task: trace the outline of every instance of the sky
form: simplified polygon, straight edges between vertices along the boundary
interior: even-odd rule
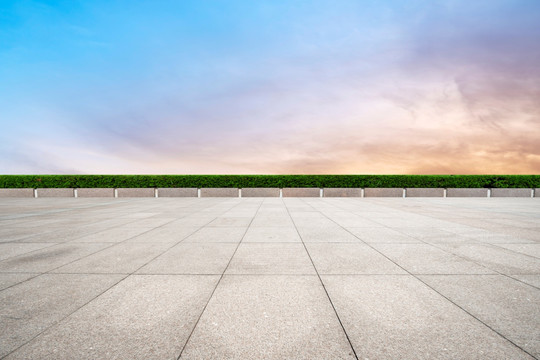
[[[540,174],[540,1],[536,0],[195,0],[112,0],[20,1],[0,0],[0,174]]]

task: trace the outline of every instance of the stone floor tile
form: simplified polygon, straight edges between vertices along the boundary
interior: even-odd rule
[[[328,226],[318,226],[314,224],[314,225],[310,227],[306,226],[302,227],[298,226],[298,231],[303,241],[307,243],[310,242],[337,243],[335,242],[360,242],[360,240],[352,234],[344,229],[336,225]]]
[[[228,243],[180,243],[152,261],[138,271],[138,273],[147,274],[222,274],[230,260],[238,244]]]
[[[0,273],[0,291],[29,279],[38,275],[40,274],[36,273]]]
[[[57,245],[54,243],[24,243],[10,242],[8,243],[0,243],[0,261],[16,256],[33,252],[33,251],[45,248],[50,246]]]
[[[40,273],[49,271],[84,257],[110,246],[110,244],[100,243],[84,244],[67,243],[52,246],[25,254],[0,261],[0,272],[36,272]]]
[[[298,232],[293,226],[287,227],[257,227],[251,226],[248,230],[242,242],[301,242]]]
[[[533,244],[498,244],[496,245],[512,251],[526,255],[532,256],[538,258],[540,258],[540,243],[537,243]]]
[[[122,243],[115,245],[56,269],[52,272],[59,273],[111,273],[128,274],[133,272],[163,253],[171,247],[171,245],[162,243]]]
[[[494,271],[482,266],[447,252],[428,244],[373,244],[373,247],[409,272],[415,274],[494,274]]]
[[[12,354],[8,359],[145,359],[176,359],[185,343],[214,288],[219,276],[150,275],[146,276],[135,275],[126,279],[96,299]]]
[[[299,243],[242,243],[237,250],[225,274],[315,274],[315,271],[303,244]]]
[[[0,356],[4,356],[38,335],[48,327],[59,321],[119,281],[123,277],[118,275],[102,275],[44,274],[0,292]],[[42,354],[28,358],[46,358]]]
[[[506,274],[540,274],[540,259],[539,259],[488,244],[440,244],[439,246],[445,250],[482,265],[490,269]]]
[[[410,275],[346,275],[323,275],[322,278],[331,299],[359,358],[366,359],[533,359],[502,337]]]
[[[204,227],[195,232],[191,235],[185,238],[184,242],[203,243],[239,243],[246,232],[247,228],[245,227]]]
[[[540,289],[540,275],[512,275],[512,277],[517,279],[523,282]]]
[[[493,275],[473,276],[467,275],[445,276],[426,275],[420,277],[436,290],[464,309],[535,357],[540,357],[540,290],[501,275]]]
[[[306,246],[318,272],[321,274],[406,274],[405,271],[366,244],[356,243],[306,243]]]
[[[218,287],[199,322],[182,355],[181,359],[348,359],[355,358],[350,346],[328,299],[316,276],[270,276],[226,275]]]

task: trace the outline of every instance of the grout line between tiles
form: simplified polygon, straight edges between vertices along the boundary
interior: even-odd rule
[[[53,327],[58,325],[73,314],[81,309],[118,284],[132,275],[141,268],[147,265],[151,261],[158,257],[181,241],[179,241],[163,252],[136,269],[132,272],[123,277],[117,282],[93,298],[76,309],[60,319],[45,327],[36,335],[19,346],[11,351],[7,354],[0,359],[2,359],[8,356],[19,349],[35,339],[46,331]],[[31,278],[19,283],[15,284],[10,287],[20,284],[42,275],[49,274],[56,274],[51,272],[59,268],[92,255],[100,251],[93,253],[71,262],[67,263]],[[158,228],[170,223],[170,221],[166,223],[145,232],[151,231]],[[129,241],[132,238],[129,238],[121,242]],[[99,250],[102,251],[111,247],[107,247],[107,248]],[[233,207],[238,205],[238,204],[231,206]],[[140,233],[134,237],[141,235]],[[176,221],[176,219],[173,219],[172,221]],[[107,273],[102,275],[108,275]],[[185,237],[192,235],[190,234]],[[8,288],[1,290],[3,291]],[[205,225],[200,226],[204,227]],[[210,220],[213,221],[214,219]]]
[[[323,281],[319,273],[302,237],[298,229],[294,220],[291,215],[286,203],[284,202],[285,207],[290,217],[301,240],[305,250],[307,254],[316,273],[318,279],[322,287],[333,310],[336,317],[347,340],[355,358],[358,360],[359,359],[355,349],[349,336],[337,311],[335,307]]]
[[[475,319],[480,323],[494,332],[522,351],[534,358],[534,356],[498,331],[464,308],[446,296],[424,281],[415,274],[412,273],[377,249],[369,244],[364,242],[366,244],[390,261],[402,269],[422,283],[433,291],[438,294],[452,304]],[[318,211],[327,218],[335,223],[343,229],[358,239],[363,242],[360,238],[330,218],[323,212]]]
[[[259,210],[264,202],[264,199],[262,199],[256,211],[246,229],[240,241],[236,247],[233,253],[216,284],[209,297],[194,325],[181,350],[177,358],[179,360],[181,357],[201,319],[206,310],[207,307],[214,295],[225,274],[237,251],[251,224],[255,218]],[[238,202],[237,205],[241,203],[242,202]]]

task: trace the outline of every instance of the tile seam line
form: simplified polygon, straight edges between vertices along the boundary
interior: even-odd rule
[[[209,297],[194,325],[183,346],[179,354],[176,359],[180,360],[192,336],[208,306],[216,291],[224,276],[238,249],[250,227],[257,214],[264,203],[264,198],[260,203],[256,211],[246,229],[240,241],[237,245],[232,255],[223,271]],[[242,203],[240,200],[234,207],[235,207]]]
[[[145,264],[139,267],[131,273],[127,274],[115,283],[96,296],[65,316],[49,325],[36,335],[16,348],[9,353],[2,357],[0,360],[10,355],[35,339],[45,332],[54,327],[59,325],[69,317],[111,289],[132,275],[141,268],[146,265],[151,261],[162,255],[162,254],[170,249],[169,248],[149,261]],[[42,275],[47,274],[63,266],[71,264],[72,262],[80,260],[96,253],[93,253],[82,258],[52,269],[47,272],[43,273],[21,282],[22,283]],[[170,223],[170,221],[153,229],[147,231],[143,233],[157,229]],[[122,243],[131,239],[129,238],[117,244]],[[175,244],[171,246],[171,248],[176,245],[184,239]],[[215,221],[215,218],[209,221]],[[223,212],[230,210],[229,208]],[[135,236],[136,237],[143,234],[140,234]],[[110,246],[102,250],[110,248]],[[206,208],[211,207],[211,205],[206,207]],[[192,233],[195,233],[198,229]],[[52,273],[53,276],[56,273]],[[102,275],[107,275],[106,273]],[[190,236],[191,234],[186,236]],[[15,284],[14,286],[19,284]]]
[[[440,247],[434,244],[429,244],[432,246],[442,251],[446,252],[455,256],[459,258],[473,263],[477,265],[485,268],[496,273],[496,274],[501,276],[506,277],[519,282],[523,284],[534,288],[538,288],[538,287],[515,278],[509,275],[488,267],[480,263],[475,260],[467,258],[461,254],[455,253],[446,249]],[[467,243],[465,244],[478,245],[491,245],[493,244],[478,242],[474,243]],[[539,275],[537,274],[530,274],[511,274],[515,276],[520,275]],[[500,248],[503,250],[508,250],[511,254],[513,251],[504,248]],[[514,252],[518,255],[525,255],[520,253]],[[538,261],[538,258],[532,258]]]
[[[128,274],[128,277],[133,275],[137,275],[136,273],[145,266],[147,265],[154,260],[163,255],[174,247],[183,242],[185,239],[194,234],[207,225],[211,222],[215,220],[219,215],[218,215],[199,227],[197,229],[186,235],[180,240],[174,243],[165,250],[137,268],[135,270]],[[223,211],[225,212],[236,206],[237,204]],[[167,222],[167,223],[162,225],[158,227],[156,227],[156,229],[161,227],[170,223],[171,222]],[[172,222],[173,222],[177,220],[172,220]]]
[[[364,242],[366,244],[390,261],[405,271],[410,275],[430,289],[467,314],[501,337],[534,359],[538,359],[536,357],[524,349],[522,348],[502,334],[471,313],[431,286],[414,274],[410,272],[381,252],[367,243]],[[358,239],[363,242],[363,241],[355,235],[331,219],[326,216],[323,212],[320,213],[335,223],[344,230],[348,232],[354,236]]]
[[[103,244],[112,244],[104,248],[91,253],[82,257],[69,262],[47,271],[40,274],[47,274],[64,266],[66,266],[75,262],[81,260],[98,253],[106,250],[110,248],[128,241],[137,237],[166,225],[176,220],[172,220],[168,222],[154,228],[150,229],[119,242],[109,243],[111,242],[101,242]],[[93,242],[87,243],[67,241],[56,245],[72,244],[70,243],[77,244],[95,244],[95,243],[99,244],[100,242]],[[84,235],[75,239],[75,240],[79,239],[88,235],[92,235],[100,232],[110,230],[118,226],[113,226],[113,227],[91,233],[91,234]],[[129,222],[123,225],[127,225],[132,223],[138,221],[137,218],[136,220]]]
[[[523,253],[500,246],[501,244],[514,245],[512,244],[521,245],[536,245],[540,243],[537,242],[533,243],[488,243],[484,243],[498,248],[505,251],[510,251],[510,252],[515,254],[529,257],[536,260],[540,260],[540,257]]]
[[[20,256],[30,254],[56,245],[69,244],[83,244],[104,243],[119,244],[123,242],[78,242],[78,240],[87,236],[94,235],[101,232],[111,230],[118,227],[131,224],[135,222],[139,221],[139,219],[135,219],[133,220],[121,225],[114,225],[101,230],[99,230],[80,236],[78,236],[71,240],[63,242],[51,243],[53,245],[38,249],[25,253],[13,256],[0,260],[0,263],[7,260]],[[45,242],[35,242],[29,241],[27,242],[23,241],[32,237],[27,237],[16,241],[6,242],[3,243],[34,244],[40,244]],[[145,232],[134,236],[135,237],[144,234]],[[125,240],[132,239],[129,238]],[[101,250],[105,250],[105,248]],[[92,253],[91,255],[96,253]]]
[[[481,264],[474,260],[469,259],[459,254],[449,251],[434,244],[404,233],[401,229],[392,228],[375,220],[371,220],[377,223],[384,227],[397,232],[405,236],[437,249],[461,259],[475,264],[480,267],[484,268],[490,272],[494,272],[499,275],[508,276],[496,270],[490,268],[485,265]],[[385,244],[383,243],[376,243],[363,241],[362,239],[345,228],[336,222],[336,224],[362,241],[367,244]],[[487,243],[478,242],[471,238],[471,242],[466,244],[485,244]],[[438,220],[441,220],[437,218],[429,215],[425,215],[425,216]],[[459,235],[451,232],[450,233],[457,235]],[[334,206],[339,208],[339,206]],[[399,210],[405,212],[407,211]],[[526,285],[533,286],[528,284]]]
[[[94,297],[76,309],[65,316],[46,327],[39,333],[23,343],[19,346],[8,353],[2,357],[0,359],[6,358],[37,338],[41,335],[46,331],[58,325],[79,310],[102,295],[127,278],[130,275],[125,275],[127,276],[122,277],[116,282],[106,289],[99,293]]]
[[[492,271],[499,275],[506,277],[519,282],[529,287],[533,287],[533,288],[537,289],[540,288],[530,284],[494,269],[492,269],[480,263],[475,260],[467,258],[462,255],[448,250],[449,249],[442,248],[436,244],[430,243],[420,239],[414,237],[402,232],[401,229],[393,229],[386,225],[377,222],[381,225],[387,228],[398,232],[406,236],[422,242],[433,247],[442,251],[453,255],[463,260],[473,263],[490,271]],[[536,260],[539,258],[525,254],[524,254],[493,244],[483,242],[472,239],[474,238],[467,237],[471,239],[471,243],[467,242],[467,244],[471,244],[486,245],[494,246],[500,248],[504,251],[509,253],[513,253],[519,255],[526,255]],[[456,209],[460,208],[454,204],[443,204],[447,208]],[[440,220],[440,219],[431,215],[427,214],[420,214],[422,215],[436,220]],[[483,230],[485,229],[470,226],[477,229]],[[458,235],[457,233],[450,232],[451,234]],[[514,275],[522,275],[520,274],[511,274]],[[333,206],[342,209],[338,206]],[[376,220],[372,220],[376,222]]]
[[[134,219],[133,221],[129,221],[124,224],[120,225],[114,225],[110,227],[105,228],[101,230],[97,230],[87,234],[79,236],[77,236],[72,240],[56,243],[58,244],[62,244],[69,243],[75,240],[104,231],[110,230],[116,227],[132,224],[134,222],[139,221],[139,219]],[[93,206],[82,207],[78,207],[70,209],[65,209],[65,211],[77,210],[90,208],[100,206],[100,204]],[[27,236],[29,237],[24,237],[20,239],[11,242],[24,243],[25,243],[24,240],[31,240],[32,236]],[[90,223],[88,226],[99,223],[102,220],[93,223]],[[112,204],[114,203],[105,203],[101,205],[107,205]],[[37,243],[35,242],[30,241],[26,243]],[[54,229],[53,231],[50,232],[54,232]],[[127,201],[122,201],[125,202]],[[41,242],[36,242],[39,243]],[[2,260],[3,261],[6,259]]]
[[[298,229],[294,220],[291,215],[286,203],[283,202],[289,216],[294,226],[296,231],[302,242],[304,248],[313,266],[318,279],[323,289],[338,321],[350,347],[356,360],[359,359],[355,349],[347,332],[331,298],[321,277],[308,250],[302,237]],[[309,203],[308,205],[313,208]],[[301,201],[305,201],[302,198]]]
[[[0,360],[10,355],[29,343],[34,340],[45,332],[54,327],[57,326],[71,316],[76,312],[80,310],[91,302],[95,300],[114,287],[126,279],[143,266],[149,263],[147,263],[136,269],[134,272],[127,274],[118,281],[111,286],[107,288],[102,292],[98,294],[90,300],[79,307],[65,316],[46,327],[36,335],[13,350],[4,356],[0,358]],[[86,256],[55,268],[19,283],[13,285],[9,287],[9,288],[20,284],[45,274],[53,275],[56,273],[49,273],[61,267],[69,264],[73,262],[87,257],[98,252],[96,252]],[[170,222],[165,223],[155,228],[156,229],[162,227]],[[122,243],[131,239],[129,238],[119,243]],[[161,255],[161,254],[150,260],[151,261]],[[110,248],[108,247],[102,250]],[[107,275],[105,272],[103,275]],[[152,229],[147,231],[154,230]],[[142,234],[136,235],[138,236]],[[2,290],[6,290],[7,288]],[[210,220],[213,221],[214,219]]]
[[[42,275],[47,274],[55,274],[51,272],[63,267],[83,259],[120,244],[153,230],[170,223],[168,222],[153,229],[148,230],[119,242],[111,243],[102,243],[105,244],[110,244],[110,245],[89,254],[66,263],[44,272],[41,272],[37,275],[27,279],[19,283],[14,284],[8,287],[1,290],[0,291],[1,292],[10,288],[29,281]],[[78,242],[66,241],[67,242],[57,243],[54,245],[40,249],[35,250],[31,252],[19,255],[9,258],[10,259],[20,256],[22,256],[45,249],[48,249],[54,246],[69,244],[92,244],[92,242],[88,243],[82,243]],[[95,234],[100,232],[105,231],[118,227],[118,224],[109,228],[78,237],[75,240],[79,239],[86,236]],[[119,226],[127,225],[132,223],[138,221],[138,218],[125,224]],[[4,261],[9,259],[4,259],[0,261],[0,265]],[[24,273],[36,273],[34,272],[21,272]]]
[[[534,276],[540,276],[540,275],[536,274],[516,274],[508,275],[504,274],[505,276],[510,278],[511,279],[519,282],[530,287],[532,287],[540,290],[540,286],[536,286],[532,284],[530,284],[519,279],[514,277],[515,276],[523,276],[521,275],[529,276],[533,275]]]
[[[458,209],[460,208],[459,204],[450,203],[446,201],[443,201],[436,204],[439,206],[449,209],[447,208],[454,209]],[[513,214],[507,210],[499,209],[492,212],[503,215]],[[440,219],[431,215],[424,215],[438,220],[440,220]],[[480,200],[484,200],[488,198],[474,198]],[[466,209],[471,209],[470,204],[469,206],[465,206]],[[385,205],[387,206],[395,209],[397,207]],[[414,209],[411,209],[411,212],[418,214],[417,212],[414,212]],[[432,199],[440,200],[440,198],[434,198]],[[506,199],[504,198],[497,198],[500,199]],[[418,199],[420,198],[415,198]],[[458,199],[460,198],[455,198]]]
[[[498,275],[506,277],[519,282],[527,286],[528,287],[532,287],[536,289],[540,289],[540,287],[530,284],[512,276],[525,275],[523,274],[512,274],[510,275],[502,273],[497,270],[492,269],[471,259],[469,259],[461,255],[440,247],[434,244],[427,242],[404,233],[400,230],[393,229],[386,225],[379,224],[389,229],[394,230],[408,237],[410,237],[423,243],[431,246],[444,252],[448,253],[461,259],[475,264],[495,273],[487,273],[483,275]],[[486,243],[475,241],[473,240],[470,244],[476,244],[485,245]],[[445,204],[446,207],[457,208],[456,205],[449,205]],[[430,215],[424,215],[432,218],[439,220],[439,219]],[[438,275],[436,274],[416,274],[419,275]],[[331,205],[338,208],[343,209],[338,206],[330,204]],[[461,274],[464,275],[477,275],[475,274]],[[536,274],[524,274],[527,275],[538,275]],[[504,249],[511,252],[513,252],[508,249]],[[447,275],[445,274],[437,274],[440,275]],[[399,207],[398,210],[402,211]],[[492,243],[487,245],[493,245]],[[358,238],[362,241],[364,240]],[[368,243],[364,241],[367,245]]]
[[[209,224],[215,220],[220,216],[238,205],[239,204],[235,204],[222,212],[218,215],[213,218],[190,233],[186,235],[180,240],[174,243],[160,254],[157,255],[135,270],[131,273],[128,275],[138,275],[136,272],[143,268],[143,267],[147,265],[154,260],[163,255],[169,251],[174,247],[180,244],[181,243],[188,243],[189,245],[189,242],[185,242],[186,239],[200,231],[201,229],[206,227]],[[211,207],[210,205],[206,208]],[[175,221],[177,220],[172,220]]]
[[[14,218],[4,217],[0,217],[0,220],[13,220],[28,217],[45,215],[76,210],[91,208],[112,204],[119,203],[116,201],[112,202],[107,202],[95,204],[93,204],[86,206],[82,206],[69,208],[65,208],[57,210],[47,210],[40,213],[31,213],[21,214],[21,216]],[[121,200],[122,203],[127,202],[126,200]],[[43,199],[51,199],[49,198],[40,198]]]
[[[49,244],[51,245],[47,246],[24,253],[11,256],[8,257],[0,260],[0,263],[7,260],[20,256],[28,254],[32,254],[34,252],[52,247],[53,246],[62,244],[64,243],[46,243],[44,244]],[[1,244],[38,244],[40,243],[25,242],[27,243],[23,242],[14,241],[12,242],[4,242],[0,243]]]
[[[535,357],[514,343],[482,321],[472,314],[467,311],[433,288],[422,280],[399,265],[384,254],[372,246],[368,243],[365,243],[369,246],[395,264],[417,279],[418,280],[449,301],[489,328],[521,350],[536,359]],[[459,255],[438,247],[429,243],[425,243],[457,257],[474,263],[491,271],[497,272],[494,274],[483,274],[486,275],[501,275],[513,279],[525,284],[531,287],[536,288],[534,285],[528,284],[518,279],[515,279],[505,274],[501,273],[496,270],[491,269],[483,265],[476,262],[477,261],[470,260]],[[346,231],[350,233],[361,241],[362,241],[359,237],[352,233],[330,218],[322,212],[320,213],[335,223]],[[338,208],[344,209],[340,207],[326,202],[328,204]],[[384,227],[389,227],[383,224],[382,224]],[[415,274],[421,276],[424,274]],[[405,235],[410,237],[408,234],[403,234]],[[397,231],[401,232],[402,231],[396,230]],[[479,276],[479,274],[475,276]]]

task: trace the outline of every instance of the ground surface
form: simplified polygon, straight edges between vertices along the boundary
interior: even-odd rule
[[[300,199],[179,198],[175,199],[1,199],[0,207],[0,358],[15,359],[355,359],[523,359],[540,357],[540,199]]]

